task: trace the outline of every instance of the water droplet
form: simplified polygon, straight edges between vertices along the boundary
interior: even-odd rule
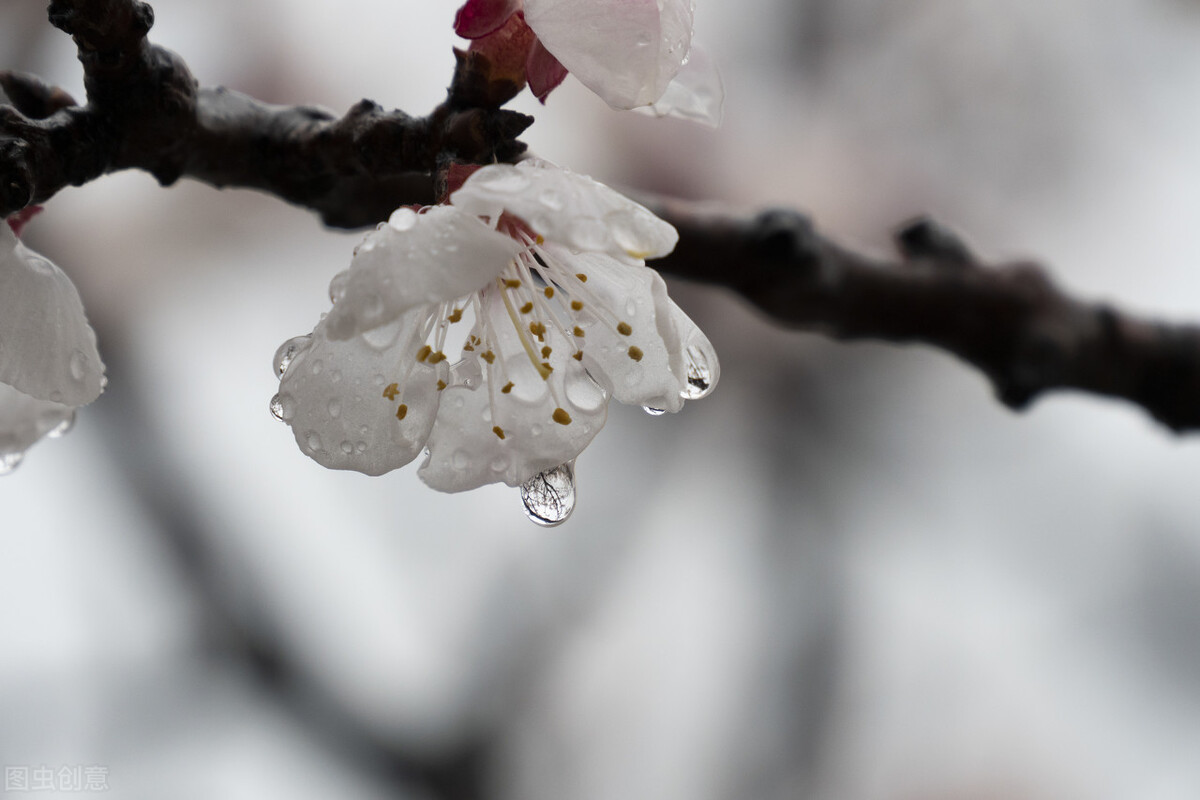
[[[403,232],[412,228],[416,225],[418,216],[413,209],[405,207],[399,207],[391,215],[388,221],[388,225],[397,231]]]
[[[649,406],[643,406],[643,411],[648,415],[656,417],[664,415],[667,412],[663,409],[656,408]]]
[[[27,265],[36,272],[45,275],[53,275],[56,269],[50,261],[43,257],[26,249],[24,255]]]
[[[521,485],[520,490],[522,501],[526,515],[534,522],[545,527],[551,527],[561,524],[570,516],[574,509],[576,501],[576,490],[574,472],[574,462],[570,461],[535,476]]]
[[[276,375],[282,377],[296,356],[311,344],[311,335],[303,335],[291,338],[282,344],[277,350],[273,359],[273,367]]]
[[[313,375],[317,375],[321,373],[323,369],[323,361],[319,360],[314,361],[311,367],[311,371]]]
[[[460,470],[466,469],[470,463],[470,458],[468,454],[465,450],[457,450],[452,457],[452,465],[455,469]]]
[[[693,339],[693,343],[688,346],[685,353],[685,358],[687,365],[687,381],[681,392],[681,397],[686,400],[695,400],[707,396],[714,389],[719,374],[715,354],[707,340],[701,336],[702,342]]]
[[[355,449],[357,453],[361,454],[365,453],[367,449],[367,445],[365,441],[358,441],[355,445]]]
[[[507,459],[501,456],[493,459],[490,466],[491,466],[492,471],[499,473],[504,471],[507,466]]]
[[[74,426],[76,419],[76,415],[74,411],[70,411],[67,416],[62,419],[54,428],[47,432],[46,437],[54,439],[60,438],[68,433]]]
[[[335,304],[344,298],[350,277],[349,270],[341,272],[334,276],[329,285],[329,293],[330,301]]]
[[[638,304],[632,299],[627,299],[625,306],[625,311],[628,316],[636,316],[638,312]]]
[[[344,454],[349,455],[353,452],[353,444],[349,440],[345,440],[341,442],[340,447]]]
[[[327,407],[328,413],[332,418],[336,418],[340,417],[341,411],[341,401],[336,398],[329,400]]]
[[[565,393],[567,401],[575,408],[582,412],[593,412],[600,408],[606,401],[607,397],[603,389],[581,369],[570,373],[566,379]]]
[[[20,464],[24,457],[24,452],[11,452],[0,454],[0,476],[7,475],[13,472]]]
[[[49,399],[53,402],[58,403],[62,403],[63,399],[63,395],[61,391],[55,390],[51,392]]]
[[[70,358],[69,365],[70,374],[75,381],[82,381],[86,375],[88,359],[86,354],[80,350],[75,350]]]
[[[309,432],[306,438],[307,447],[311,451],[318,452],[323,450],[321,439],[315,432]]]

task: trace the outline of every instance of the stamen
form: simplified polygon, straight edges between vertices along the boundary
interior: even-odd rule
[[[572,422],[572,418],[570,417],[569,413],[560,407],[555,409],[551,418],[557,423],[563,425],[568,425]]]
[[[584,273],[576,273],[575,277],[581,282],[586,283],[588,279],[587,275]]]
[[[398,406],[396,414],[396,418],[399,420],[403,420],[406,416],[408,409],[407,405],[402,403]]]
[[[583,350],[578,350],[573,354],[573,358],[578,361],[582,361],[583,357]]]
[[[552,352],[552,348],[548,345],[542,347],[541,351],[542,357],[548,359]]]
[[[636,346],[631,346],[628,350],[628,354],[631,359],[637,362],[641,361],[644,355],[642,350]]]
[[[383,397],[389,400],[395,400],[397,395],[399,394],[399,388],[397,383],[392,383],[386,387],[383,392]]]
[[[495,435],[502,440],[506,439],[504,430],[499,426],[494,426],[492,430]]]
[[[455,308],[451,314],[446,318],[448,322],[452,323],[456,323],[460,321],[462,317],[463,310],[460,308]]]
[[[514,383],[510,380],[501,390],[502,393],[507,394],[511,392],[514,387]]]
[[[628,323],[621,321],[617,326],[617,330],[621,335],[626,336],[631,335],[632,331],[631,327]]]
[[[554,288],[550,286],[546,286],[543,291],[544,295],[548,300],[554,296]]]
[[[447,386],[447,383],[443,380],[439,379],[437,383],[437,390],[440,391],[444,390]]]
[[[579,326],[575,326],[572,333],[576,337],[581,338],[585,338],[585,331]]]
[[[528,300],[520,309],[520,313],[527,314],[532,311],[533,307],[533,302]]]
[[[424,362],[430,355],[433,351],[431,345],[426,344],[417,352],[416,359],[419,362]]]

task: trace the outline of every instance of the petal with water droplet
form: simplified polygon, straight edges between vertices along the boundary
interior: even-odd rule
[[[693,42],[688,59],[659,100],[652,104],[634,110],[656,116],[670,116],[685,119],[715,128],[720,125],[723,114],[724,86],[715,63],[704,48]]]
[[[522,484],[520,489],[523,506],[527,516],[534,522],[544,527],[554,527],[566,521],[573,512],[576,502],[576,486],[574,472],[574,462],[571,461],[540,473]]]
[[[79,295],[72,282],[56,265],[23,245],[7,225],[0,222],[0,381],[32,397],[72,406],[85,405],[100,395],[104,385],[104,367],[97,351],[95,334],[87,321]]]
[[[339,298],[327,318],[327,335],[333,339],[345,339],[390,322],[414,307],[456,299],[479,289],[498,275],[520,249],[520,245],[509,237],[491,230],[476,217],[449,206],[436,206],[418,215],[404,208],[406,225],[387,224],[368,234],[354,256],[347,277],[336,277]]]
[[[65,431],[74,417],[74,409],[66,405],[32,397],[4,384],[0,384],[0,459],[8,457],[19,457],[30,447],[44,436],[49,436],[58,431]]]
[[[679,239],[673,227],[630,199],[587,176],[577,174],[544,161],[529,159],[515,165],[498,164],[486,166],[474,172],[450,198],[454,206],[472,214],[496,219],[504,211],[520,218],[547,241],[565,244],[575,251],[604,252],[615,257],[643,259],[670,253]]]

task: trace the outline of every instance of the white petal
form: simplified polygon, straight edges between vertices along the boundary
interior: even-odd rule
[[[643,207],[610,188],[590,178],[542,161],[530,159],[515,165],[491,164],[476,171],[451,198],[453,205],[471,214],[496,218],[502,210],[517,216],[548,241],[564,243],[576,251],[599,252],[640,259],[662,256],[672,251],[679,238],[674,228]]]
[[[720,125],[723,114],[724,90],[722,80],[714,62],[704,49],[693,43],[688,59],[659,100],[651,105],[635,110],[657,116],[671,116],[685,119],[715,128]]]
[[[475,216],[449,206],[434,206],[419,215],[407,208],[397,209],[389,222],[369,234],[357,249],[347,275],[337,277],[336,292],[339,298],[327,319],[329,338],[344,339],[392,321],[411,308],[456,299],[479,289],[498,274],[520,249],[520,245],[509,237],[491,230]]]
[[[652,104],[660,98],[679,70],[690,48],[694,0],[525,0],[525,19],[545,47],[578,79],[613,107],[623,109]]]
[[[693,321],[671,300],[670,305],[670,315],[673,322],[674,335],[679,341],[678,360],[673,362],[673,370],[682,376],[683,384],[681,395],[685,400],[694,400],[704,398],[715,389],[720,377],[720,365],[715,349],[707,337]]]
[[[598,254],[579,254],[572,265],[587,275],[586,289],[616,315],[617,323],[593,316],[592,321],[584,324],[583,364],[610,392],[615,400],[675,412],[682,408],[684,383],[680,342],[672,313],[674,305],[667,296],[665,284],[658,272],[641,265],[629,265]],[[627,324],[631,333],[623,335],[613,326],[619,323]],[[551,255],[561,258],[562,254],[546,246]],[[631,357],[631,348],[636,348],[637,359]]]
[[[281,378],[279,400],[283,419],[291,426],[300,449],[323,466],[378,475],[409,463],[422,451],[438,409],[437,370],[415,360],[418,336],[428,315],[427,309],[415,309],[391,324],[345,340],[330,340],[324,321],[313,331],[311,345],[296,354]],[[402,395],[389,397],[388,386],[396,382],[403,389]],[[403,420],[396,417],[400,402],[407,407]]]
[[[101,393],[104,383],[104,368],[97,351],[95,334],[87,321],[79,295],[72,282],[56,265],[23,245],[0,219],[0,380],[33,397],[74,407],[89,403]]]
[[[0,384],[0,466],[9,458],[18,457],[42,437],[73,419],[74,411],[72,407],[46,400],[36,399],[5,384]]]
[[[418,473],[430,487],[447,492],[463,491],[497,481],[516,487],[536,474],[577,457],[604,424],[607,413],[607,398],[603,390],[589,378],[581,364],[571,357],[572,347],[556,328],[548,325],[544,343],[553,349],[548,361],[553,368],[548,380],[543,380],[527,355],[496,291],[485,294],[483,306],[498,363],[486,368],[484,385],[474,388],[454,386],[444,391],[439,413],[429,440],[430,455]],[[570,417],[569,425],[554,421],[555,410],[563,409]],[[507,394],[500,390],[510,380],[514,385]],[[505,434],[502,440],[495,432],[496,426]]]

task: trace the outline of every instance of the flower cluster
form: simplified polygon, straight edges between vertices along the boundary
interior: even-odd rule
[[[28,248],[18,238],[13,224],[0,223],[0,475],[11,471],[21,460],[26,450],[44,436],[59,436],[72,425],[76,408],[97,399],[105,384],[104,367],[98,355],[95,333],[88,324],[80,297],[72,282],[55,264]]]
[[[674,229],[639,205],[591,179],[540,161],[480,167],[445,204],[421,210],[399,209],[358,247],[349,269],[331,282],[332,309],[308,336],[287,341],[275,358],[282,381],[272,411],[290,425],[302,450],[324,466],[376,475],[404,465],[428,450],[418,474],[434,489],[458,492],[496,481],[516,486],[574,459],[605,423],[609,398],[663,412],[680,410],[685,400],[705,396],[717,382],[718,362],[708,339],[668,297],[663,280],[642,261],[671,251],[677,239]]]

